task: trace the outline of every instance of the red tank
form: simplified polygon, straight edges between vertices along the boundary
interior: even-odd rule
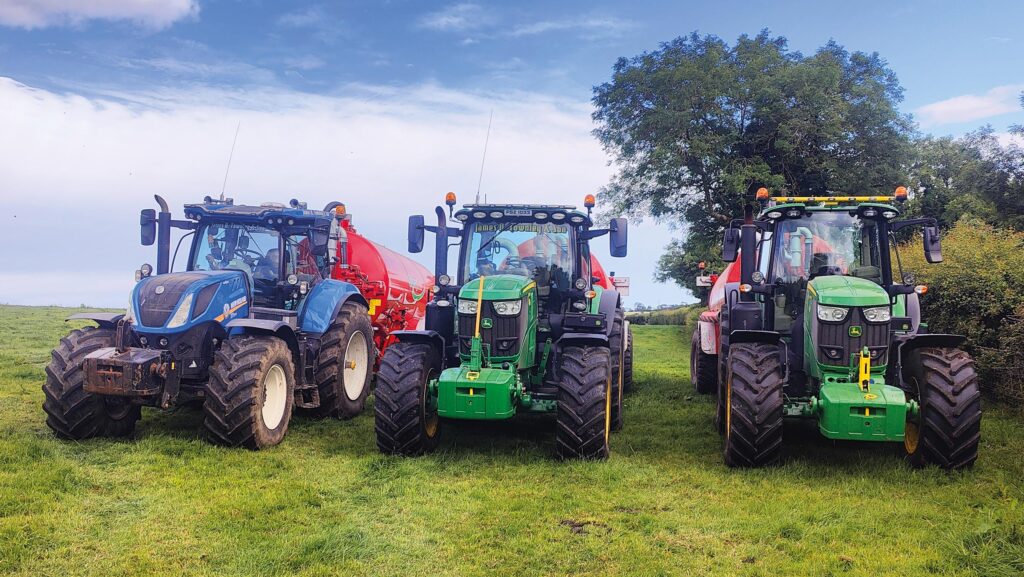
[[[434,283],[434,278],[428,269],[416,262],[360,235],[352,225],[351,214],[342,216],[341,224],[343,235],[339,242],[339,262],[332,271],[332,278],[349,282],[358,288],[370,306],[369,313],[374,330],[374,339],[378,352],[378,360],[392,340],[391,332],[399,330],[413,330],[422,327],[430,289]]]

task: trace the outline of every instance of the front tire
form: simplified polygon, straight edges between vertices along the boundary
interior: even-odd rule
[[[319,361],[315,377],[320,401],[319,407],[311,411],[313,415],[320,417],[330,416],[348,420],[363,412],[371,384],[374,355],[373,331],[366,307],[356,303],[346,303],[341,309],[337,317],[325,333],[321,345]]]
[[[783,375],[777,346],[764,343],[736,343],[730,347],[726,385],[726,412],[724,457],[726,464],[732,467],[760,467],[775,462],[781,454],[783,429]]]
[[[718,383],[717,366],[717,356],[704,353],[701,346],[701,339],[698,328],[694,330],[691,342],[690,365],[690,378],[697,394],[710,394],[715,392]]]
[[[140,407],[123,398],[95,395],[84,390],[85,376],[82,365],[86,356],[99,349],[113,346],[115,334],[113,330],[87,327],[70,332],[51,353],[51,360],[45,370],[47,378],[42,388],[45,397],[43,407],[47,415],[46,422],[56,435],[64,439],[78,440],[101,436],[125,437],[132,434],[141,414]]]
[[[244,446],[254,451],[279,444],[286,434],[294,404],[295,370],[291,352],[285,342],[277,338],[244,336],[225,340],[215,354],[204,402],[204,426],[210,439],[215,443],[228,446]]]
[[[946,348],[921,348],[911,352],[907,364],[910,374],[910,382],[916,386],[916,391],[911,394],[920,404],[919,419],[907,421],[904,444],[904,449],[908,462],[915,467],[934,465],[950,471],[972,467],[977,458],[982,414],[980,390],[973,360],[968,353],[958,349]]]
[[[556,451],[562,459],[607,459],[609,455],[609,436],[611,428],[611,360],[608,349],[603,347],[569,346],[562,351],[559,370],[560,380],[557,403]]]
[[[437,376],[439,362],[432,346],[424,343],[408,343],[398,342],[387,347],[378,372],[378,382],[375,393],[375,430],[378,449],[383,453],[410,456],[419,455],[433,450],[438,445],[440,438],[440,420],[437,412],[436,397],[430,394],[429,387],[430,381]]]

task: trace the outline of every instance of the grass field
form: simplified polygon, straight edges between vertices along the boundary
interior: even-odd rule
[[[636,391],[626,402],[626,430],[612,438],[612,458],[604,464],[554,461],[552,421],[534,418],[486,426],[447,426],[440,451],[418,459],[383,457],[375,449],[370,412],[348,422],[295,419],[283,445],[261,453],[212,447],[198,437],[199,414],[190,408],[167,414],[145,409],[134,441],[59,442],[44,427],[41,385],[50,350],[67,329],[62,320],[69,309],[0,307],[0,574],[25,575],[535,575],[955,575],[1018,576],[1024,573],[1024,416],[987,406],[980,459],[974,470],[962,473],[909,469],[888,446],[834,444],[799,426],[787,427],[787,454],[781,467],[739,472],[723,467],[710,398],[695,397],[688,382],[687,344],[680,326],[636,327]]]

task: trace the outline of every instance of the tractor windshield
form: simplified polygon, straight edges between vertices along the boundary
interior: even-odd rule
[[[871,219],[863,219],[845,212],[815,212],[806,217],[781,221],[774,229],[775,247],[772,266],[772,274],[778,282],[790,283],[823,275],[850,275],[870,280],[878,284],[882,284],[882,271],[881,250],[884,246],[877,223]]]
[[[570,226],[562,224],[519,222],[476,222],[469,227],[469,244],[463,262],[463,279],[467,281],[478,277],[499,274],[511,274],[538,279],[542,277],[549,278],[556,286],[563,283],[567,286],[574,266],[571,247]]]
[[[296,275],[298,282],[306,281],[312,284],[321,279],[320,264],[311,249],[309,236],[306,232],[282,234],[276,230],[254,225],[238,224],[210,224],[200,227],[189,270],[240,270],[246,273],[252,284],[257,302],[263,306],[279,306],[277,284],[287,280],[289,276]]]

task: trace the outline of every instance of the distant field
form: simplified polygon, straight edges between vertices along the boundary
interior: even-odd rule
[[[980,460],[974,470],[956,474],[907,468],[890,446],[834,444],[799,426],[788,427],[786,460],[779,468],[737,472],[723,466],[709,398],[694,396],[688,380],[688,340],[679,326],[635,326],[637,391],[626,400],[626,430],[612,438],[612,458],[603,464],[554,461],[551,420],[534,418],[487,426],[447,426],[440,452],[418,459],[379,456],[374,445],[371,411],[349,422],[295,419],[283,445],[261,453],[213,447],[198,438],[199,413],[189,408],[166,414],[146,409],[134,441],[59,442],[44,425],[41,385],[50,350],[68,328],[61,320],[71,309],[0,307],[0,575],[392,575],[396,576],[589,575],[651,576],[664,575],[947,575],[1020,576],[1024,571],[1024,417],[997,406],[986,409]]]

